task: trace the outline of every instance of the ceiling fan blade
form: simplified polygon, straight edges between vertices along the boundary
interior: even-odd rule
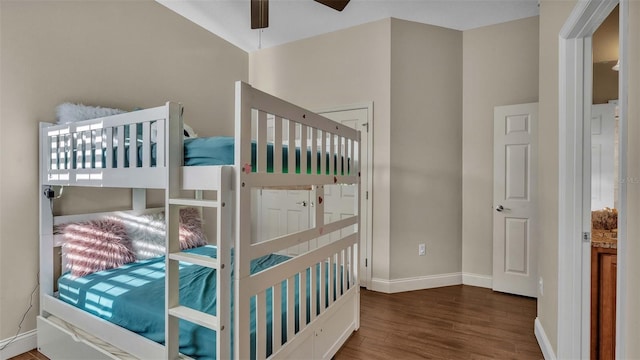
[[[251,0],[251,29],[256,29],[267,28],[269,25],[269,0]]]
[[[315,0],[315,1],[332,8],[338,11],[341,11],[346,7],[350,0]]]

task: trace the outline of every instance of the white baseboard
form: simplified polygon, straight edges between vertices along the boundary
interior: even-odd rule
[[[0,350],[0,360],[5,360],[29,351],[35,349],[37,346],[37,340],[36,329],[20,334],[8,345],[2,350]],[[8,343],[14,338],[5,339],[0,341],[0,348],[4,347]]]
[[[492,289],[492,276],[471,273],[467,273],[463,272],[462,275],[462,284],[467,285],[486,288]]]
[[[555,360],[557,359],[552,347],[541,323],[536,316],[534,323],[534,333],[541,350],[543,354],[545,360]]]
[[[426,276],[406,278],[389,280],[377,278],[373,278],[371,281],[371,290],[387,293],[393,293],[441,287],[462,284],[462,273],[458,272],[456,273],[442,274]]]

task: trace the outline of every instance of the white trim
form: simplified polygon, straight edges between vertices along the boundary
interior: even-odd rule
[[[0,360],[4,360],[24,353],[34,349],[37,347],[37,330],[34,329],[20,334],[12,341],[13,337],[0,341],[0,348],[11,342],[7,347],[0,351]]]
[[[544,360],[556,360],[557,358],[554,352],[551,344],[538,317],[535,318],[534,325],[534,333],[539,346],[543,354]]]
[[[589,328],[590,318],[588,309],[590,301],[587,290],[590,265],[585,254],[589,249],[589,244],[581,241],[583,228],[588,227],[582,209],[589,204],[589,198],[585,199],[583,189],[589,183],[583,184],[585,170],[583,161],[584,117],[588,109],[585,105],[592,102],[584,97],[591,92],[584,87],[591,86],[591,77],[585,74],[585,69],[590,69],[591,65],[585,64],[585,55],[591,48],[591,36],[619,1],[615,0],[588,0],[578,2],[561,30],[559,34],[559,162],[558,215],[559,219],[558,234],[558,326],[557,353],[559,358],[588,358],[590,349],[589,339],[586,335]],[[625,90],[621,89],[621,99]],[[622,339],[622,334],[618,334],[618,339]]]
[[[426,289],[433,288],[456,285],[462,284],[462,272],[455,272],[457,273],[442,274],[405,278],[388,280],[377,278],[373,278],[371,282],[371,290],[387,293],[393,293]]]
[[[367,140],[367,177],[366,190],[370,194],[369,199],[366,203],[366,249],[366,258],[368,262],[364,279],[360,276],[360,282],[368,289],[373,290],[372,285],[373,277],[372,279],[373,258],[372,254],[373,216],[373,200],[374,196],[373,189],[373,163],[374,139],[373,135],[374,123],[374,102],[364,102],[362,103],[351,104],[331,107],[313,111],[320,115],[324,113],[365,109],[367,110],[367,127],[368,131],[364,131],[360,134],[366,134]],[[360,187],[364,186],[361,182]]]
[[[462,284],[467,285],[486,288],[492,289],[493,285],[493,280],[491,275],[484,275],[471,273],[467,273],[463,272],[462,275]]]

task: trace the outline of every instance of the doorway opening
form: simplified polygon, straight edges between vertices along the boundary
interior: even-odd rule
[[[615,343],[617,267],[617,245],[619,197],[619,138],[620,132],[618,100],[619,96],[618,86],[619,54],[619,6],[616,6],[594,33],[592,39],[592,96],[590,121],[585,125],[590,126],[590,148],[591,152],[590,174],[591,186],[585,189],[589,191],[590,209],[591,256],[590,327],[590,359],[615,359]]]
[[[593,68],[593,38],[595,32],[618,4],[615,0],[590,0],[578,3],[560,33],[560,66],[559,73],[560,85],[559,114],[559,197],[558,292],[558,358],[588,358],[591,351],[591,279],[592,222],[591,218],[592,190],[592,138]],[[627,0],[621,0],[619,7],[619,41],[618,128],[619,140],[617,145],[619,166],[616,172],[619,180],[626,177],[626,142],[627,86],[626,82]],[[622,181],[618,181],[618,193],[614,196],[617,200],[617,251],[624,255],[626,214],[626,184]],[[622,255],[618,260],[615,275],[617,279],[616,295],[616,308],[621,309],[626,301],[624,290],[620,285],[625,275],[625,259]],[[625,333],[621,332],[624,320],[616,312],[615,335],[615,347],[616,357],[624,358]]]

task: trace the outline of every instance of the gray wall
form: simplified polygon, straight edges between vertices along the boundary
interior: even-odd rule
[[[456,272],[460,272],[461,164],[461,132],[462,32],[395,19],[387,19],[255,52],[250,54],[250,82],[256,87],[307,107],[320,108],[369,101],[374,101],[373,196],[373,278],[383,280]],[[427,243],[428,256],[418,257],[417,246],[421,242]]]
[[[389,258],[390,236],[390,198],[391,194],[390,173],[391,150],[390,139],[390,84],[391,70],[390,29],[391,19],[386,19],[355,27],[275,47],[257,51],[250,54],[250,82],[255,87],[310,109],[321,109],[336,106],[374,101],[373,176],[373,266],[372,276],[376,278],[389,279],[390,263]]]
[[[1,83],[0,106],[0,161],[3,170],[0,174],[0,319],[0,339],[6,339],[15,334],[22,315],[29,305],[29,295],[35,286],[38,267],[38,121],[55,121],[55,106],[66,101],[127,109],[162,105],[167,100],[182,102],[185,107],[185,120],[202,135],[233,134],[234,80],[248,80],[248,54],[152,1],[4,1],[0,3],[0,71]],[[130,199],[127,192],[104,189],[100,193],[77,190],[64,192],[75,195],[74,210],[88,210],[103,206],[114,209],[129,205]],[[36,306],[30,313],[21,331],[25,332],[35,327]],[[72,210],[63,200],[55,209],[62,211]]]
[[[392,19],[391,36],[391,220],[390,258],[391,266],[390,280],[460,272],[461,266],[462,170],[462,32],[403,20]],[[427,256],[418,256],[418,243],[426,243]]]
[[[492,276],[493,232],[493,115],[495,106],[538,102],[539,52],[538,30],[539,22],[538,16],[480,28],[463,32],[463,129],[462,152],[462,270],[465,274]]]

